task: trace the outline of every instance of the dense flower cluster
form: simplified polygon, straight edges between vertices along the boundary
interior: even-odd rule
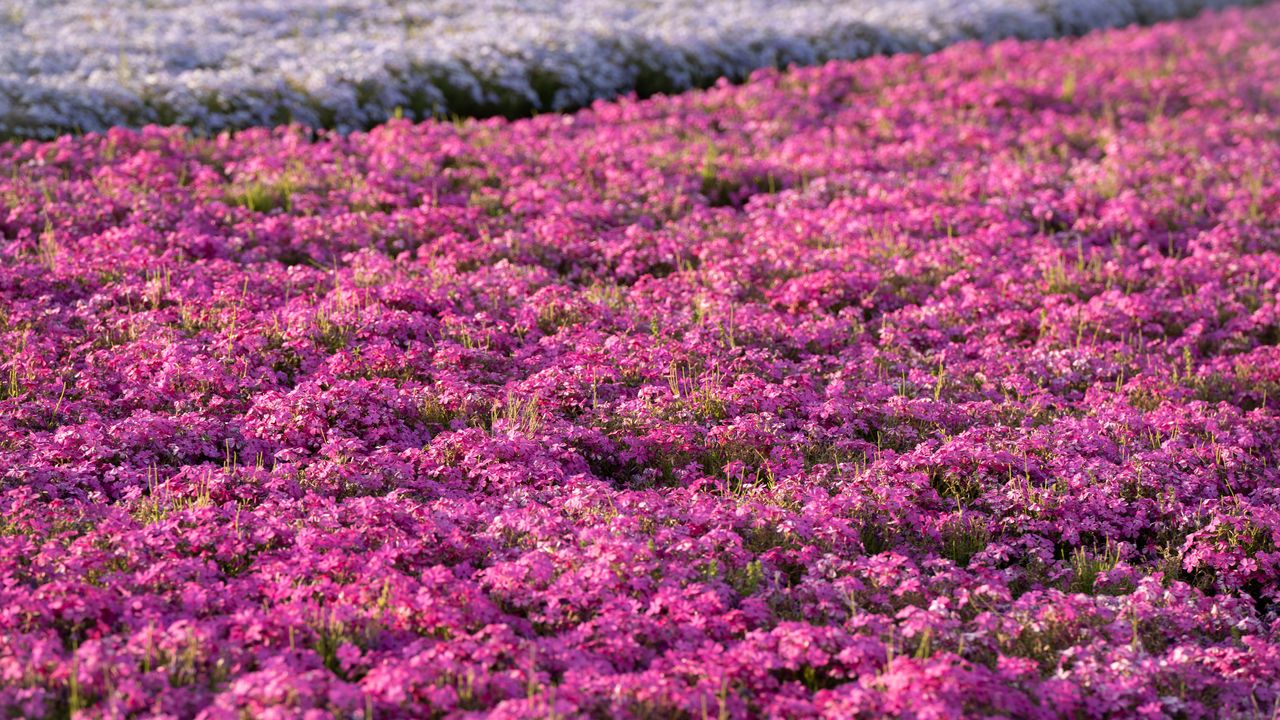
[[[290,128],[201,139],[179,129],[126,130],[0,147],[0,715],[31,717],[367,718],[1272,717],[1280,671],[1280,5],[1065,41],[959,45],[933,55],[882,57],[785,73],[761,70],[747,84],[527,120],[387,125],[347,136]]]
[[[213,131],[294,121],[314,127],[364,128],[402,113],[415,119],[441,114],[517,115],[540,109],[565,110],[634,90],[642,94],[708,85],[720,77],[743,78],[754,69],[862,57],[883,52],[928,51],[966,39],[1043,38],[1138,22],[1153,22],[1255,0],[896,0],[890,4],[877,0],[560,0],[211,0],[200,3],[145,0],[0,0],[0,136],[49,137],[68,131],[101,131],[116,125],[181,124]]]

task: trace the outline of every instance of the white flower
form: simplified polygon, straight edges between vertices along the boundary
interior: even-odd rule
[[[96,131],[118,124],[182,123],[209,131],[292,121],[347,130],[381,122],[400,108],[408,115],[516,113],[577,108],[597,98],[633,91],[677,91],[721,77],[743,78],[758,67],[806,64],[885,52],[928,52],[965,39],[1041,38],[1134,22],[1152,22],[1239,2],[1228,0],[801,0],[481,0],[19,0],[0,0],[0,136],[49,136],[68,130]]]

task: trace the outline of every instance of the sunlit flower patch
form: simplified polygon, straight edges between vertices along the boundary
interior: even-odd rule
[[[14,717],[385,718],[1272,717],[1280,684],[1280,225],[1280,6],[1065,41],[968,43],[925,57],[900,55],[780,73],[669,98],[597,104],[577,115],[414,125],[402,120],[349,136],[289,127],[202,138],[183,129],[125,130],[0,147],[0,715]]]

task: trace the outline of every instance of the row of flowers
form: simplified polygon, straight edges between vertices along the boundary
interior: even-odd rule
[[[926,57],[900,55],[779,73],[674,97],[601,103],[571,117],[387,125],[347,135],[291,127],[202,138],[175,127],[0,145],[0,715],[25,717],[304,718],[1272,717],[1280,680],[1280,5],[1068,40],[961,45]]]
[[[878,53],[931,51],[962,40],[1051,37],[1138,22],[1155,22],[1235,3],[1230,0],[914,0],[886,4],[877,0],[710,0],[706,2],[609,0],[442,2],[365,0],[221,0],[199,3],[178,2],[6,0],[0,3],[0,137],[52,137],[62,132],[99,131],[118,125],[181,124],[209,131],[294,122],[340,129],[368,127],[399,114],[418,118],[443,115],[519,115],[538,110],[564,110],[633,91],[645,94],[704,86],[723,76],[741,80],[754,69],[863,57]]]

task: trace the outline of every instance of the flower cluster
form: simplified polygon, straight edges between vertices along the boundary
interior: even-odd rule
[[[574,115],[413,125],[403,120],[345,135],[293,126],[208,137],[160,127],[0,145],[0,715],[16,717],[376,718],[1271,717],[1280,701],[1280,4],[1070,40],[958,45],[929,56],[897,55],[754,77],[678,96],[597,104]]]
[[[594,100],[636,91],[642,95],[708,85],[723,76],[740,80],[755,69],[862,57],[883,52],[930,51],[965,39],[1040,38],[1192,15],[1208,7],[1253,3],[1257,0],[965,0],[709,0],[705,2],[608,0],[476,0],[469,2],[361,0],[212,0],[202,3],[125,0],[5,0],[0,3],[0,137],[50,137],[69,131],[101,131],[117,125],[181,124],[211,131],[292,122],[339,129],[365,128],[400,114],[415,118],[445,115],[523,115],[532,111],[580,108]]]

